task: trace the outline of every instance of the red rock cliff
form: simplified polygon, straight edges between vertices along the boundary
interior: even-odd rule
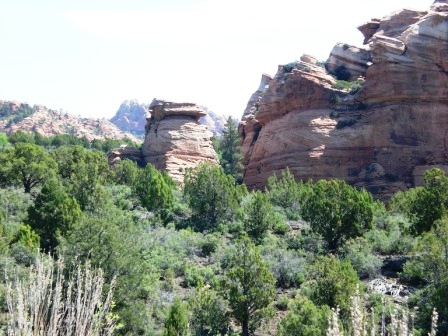
[[[361,48],[345,45],[337,45],[328,59],[327,71],[353,82],[348,86],[342,86],[310,56],[302,57],[300,61],[280,67],[276,75],[260,99],[256,114],[244,116],[239,127],[243,140],[243,150],[245,167],[244,180],[250,188],[262,188],[266,183],[268,177],[288,167],[298,179],[341,178],[355,185],[364,186],[379,197],[386,198],[396,191],[412,186],[420,180],[422,167],[440,166],[446,167],[448,159],[448,5],[445,1],[436,1],[428,12],[400,10],[380,20],[375,19],[358,28],[364,34],[366,47]]]

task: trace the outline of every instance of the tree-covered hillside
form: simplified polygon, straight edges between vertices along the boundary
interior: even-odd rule
[[[295,181],[288,170],[270,178],[265,191],[248,191],[245,186],[237,183],[239,177],[232,152],[223,150],[224,168],[203,163],[187,173],[182,187],[174,184],[170,177],[149,165],[141,169],[133,161],[123,160],[112,167],[108,166],[104,143],[86,145],[64,138],[57,140],[34,135],[15,134],[10,137],[0,135],[0,261],[3,272],[0,276],[0,334],[11,335],[272,335],[428,335],[447,335],[448,328],[448,179],[442,171],[435,169],[425,173],[425,186],[397,194],[388,205],[374,200],[370,194],[338,180],[322,181]],[[234,130],[230,128],[227,132],[230,140]]]

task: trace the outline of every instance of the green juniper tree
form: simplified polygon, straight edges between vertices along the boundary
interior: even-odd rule
[[[269,270],[267,266],[262,260],[257,248],[250,240],[247,236],[243,236],[237,243],[237,249],[231,261],[230,267],[227,271],[224,278],[222,288],[223,295],[228,299],[231,312],[233,316],[241,326],[242,330],[241,335],[246,336],[252,335],[260,325],[262,321],[270,316],[272,312],[269,306],[274,299],[275,291],[275,279]]]
[[[57,164],[47,152],[41,147],[37,145],[29,143],[22,143],[20,142],[15,144],[15,146],[6,150],[0,157],[0,182],[7,184],[15,184],[23,186],[25,193],[30,193],[33,188],[42,184],[56,172]]]
[[[194,169],[186,172],[184,186],[184,195],[193,212],[193,216],[192,220],[196,229],[201,231],[204,230],[212,230],[217,229],[218,225],[231,221],[236,217],[244,188],[240,186],[236,186],[234,179],[230,176],[225,174],[221,167],[218,167],[208,163],[202,163]]]
[[[64,234],[80,221],[81,217],[81,210],[77,202],[65,192],[64,188],[56,178],[52,178],[46,182],[37,196],[33,204],[28,210],[28,223],[31,227],[41,238],[40,242],[43,249],[47,251],[53,251],[58,244],[57,237],[58,234]]]
[[[365,232],[372,228],[374,202],[371,194],[364,190],[359,190],[350,186],[345,182],[341,180],[320,180],[311,186],[309,194],[306,196],[306,200],[302,206],[302,215],[303,219],[309,222],[313,231],[322,235],[328,244],[329,249],[335,250],[342,243],[350,238],[360,236]]]
[[[413,233],[420,234],[427,232],[432,228],[435,221],[440,219],[447,214],[448,204],[448,178],[442,170],[435,168],[425,172],[424,179],[424,186],[411,189],[405,192],[397,193],[391,201],[391,208],[396,211],[402,212],[409,217],[413,225]]]
[[[167,318],[165,322],[165,330],[162,336],[187,336],[191,335],[189,329],[188,312],[185,304],[176,296],[173,303],[170,308]]]

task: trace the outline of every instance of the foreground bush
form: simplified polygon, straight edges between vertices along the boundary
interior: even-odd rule
[[[116,317],[111,313],[114,279],[109,286],[109,290],[104,297],[102,293],[104,282],[103,274],[101,270],[96,271],[92,270],[88,262],[82,267],[79,263],[77,268],[71,272],[68,279],[64,279],[64,259],[58,259],[56,271],[54,269],[52,259],[40,256],[35,266],[30,267],[28,279],[19,278],[7,279],[6,290],[6,301],[8,310],[7,317],[7,335],[12,336],[55,336],[62,335],[66,336],[73,335],[112,335],[116,326]]]

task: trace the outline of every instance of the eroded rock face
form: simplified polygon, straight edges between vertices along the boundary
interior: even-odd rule
[[[332,78],[321,69],[302,61],[288,73],[282,65],[259,102],[259,109],[256,115],[243,118],[240,124],[245,164],[244,182],[251,188],[261,188],[265,186],[268,177],[288,167],[298,179],[340,178],[356,185],[365,187],[381,198],[387,199],[392,193],[414,185],[420,172],[416,167],[444,166],[448,164],[448,12],[444,2],[436,1],[429,12],[406,10],[398,11],[380,20],[373,20],[361,28],[371,51],[371,64],[366,64],[365,83],[361,89],[336,89]],[[350,65],[352,57],[342,56],[342,64]]]
[[[143,167],[145,164],[141,150],[131,146],[123,145],[118,148],[114,149],[112,149],[108,154],[108,162],[110,166],[114,165],[120,161],[121,160],[127,159],[136,162],[139,166]]]
[[[212,133],[208,131],[206,126],[200,124],[198,120],[206,115],[205,111],[197,105],[192,103],[176,103],[154,99],[149,108],[150,116],[145,127],[146,135],[144,143],[142,148],[142,152],[145,162],[153,164],[157,169],[164,170],[177,182],[182,183],[186,168],[192,168],[205,161],[217,164],[217,157],[212,145]]]
[[[356,80],[359,76],[364,77],[368,67],[371,63],[371,58],[370,51],[367,49],[349,45],[348,44],[338,43],[331,52],[329,57],[326,62],[326,67],[328,71],[339,79],[349,81]]]
[[[270,75],[264,74],[263,73],[260,84],[258,88],[252,95],[250,98],[246,108],[243,114],[243,117],[251,114],[255,114],[258,110],[260,101],[265,92],[269,86],[270,81],[271,82],[272,78]]]

